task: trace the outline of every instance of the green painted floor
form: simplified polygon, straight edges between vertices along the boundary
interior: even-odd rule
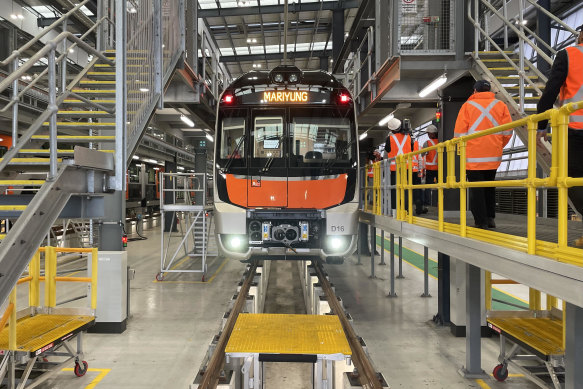
[[[516,310],[517,306],[528,310],[528,305],[512,296],[499,290],[492,288],[492,310]],[[417,268],[423,272],[424,260],[424,256],[416,252],[403,246],[402,254],[404,261]],[[438,274],[437,269],[437,262],[433,259],[429,258],[429,270],[428,268],[429,275],[437,279]],[[384,249],[390,251],[390,239],[385,238]],[[376,240],[377,246],[381,246],[381,237],[377,235]],[[395,241],[395,254],[397,257],[399,246]]]

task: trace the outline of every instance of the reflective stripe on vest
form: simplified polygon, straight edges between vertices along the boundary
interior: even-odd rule
[[[436,149],[431,151],[427,152],[425,160],[425,165],[428,166],[437,166],[437,153]],[[431,145],[427,147],[435,146],[437,144],[437,140],[433,139],[427,139],[429,140],[425,143]],[[430,156],[433,155],[433,158],[429,159]]]
[[[500,101],[495,99],[485,108],[476,102],[471,100],[467,102],[475,107],[481,112],[480,116],[476,119],[472,125],[468,130],[467,135],[470,135],[476,132],[476,130],[485,118],[488,118],[491,122],[493,127],[499,126],[499,124],[494,118],[489,111]]]
[[[476,163],[493,162],[497,162],[502,160],[502,157],[500,156],[496,157],[492,157],[472,158],[466,158],[467,163]]]
[[[393,134],[389,135],[394,141],[397,147],[397,153],[393,156],[405,154],[404,153],[404,147],[408,139],[409,141],[410,139],[409,135],[404,135],[402,141],[402,143],[399,143],[398,138]],[[393,160],[392,159],[391,164],[391,165],[395,165],[397,163]],[[391,154],[393,154],[393,150],[391,148]]]
[[[560,91],[560,104],[561,106],[566,104],[583,100],[583,74],[579,74],[574,68],[578,65],[579,68],[583,67],[583,46],[579,45],[571,48],[567,48],[567,52],[569,67],[567,78]],[[583,110],[577,110],[570,115],[569,120],[569,127],[576,129],[583,129]],[[576,50],[580,52],[579,58],[576,58],[571,52]],[[566,97],[567,94],[573,90],[575,90],[575,92],[572,96]],[[574,81],[573,77],[578,77]],[[571,65],[577,63],[577,65]]]

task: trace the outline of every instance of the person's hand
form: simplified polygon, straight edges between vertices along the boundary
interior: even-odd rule
[[[548,130],[546,129],[542,129],[544,130],[538,130],[537,133],[537,143],[542,143],[543,140],[547,142],[548,142]]]

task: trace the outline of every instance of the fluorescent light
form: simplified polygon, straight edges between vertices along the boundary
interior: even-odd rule
[[[379,124],[377,125],[382,126],[388,123],[388,121],[395,117],[393,113],[390,113],[390,114],[386,116],[377,123]]]
[[[190,127],[194,127],[195,125],[193,121],[184,115],[181,115],[180,118],[182,121]]]
[[[149,89],[147,88],[141,88],[139,89],[140,91],[146,93],[144,92],[149,92]]]
[[[178,166],[177,169],[183,171],[184,171],[185,168],[181,166]]]
[[[131,157],[135,160],[138,160],[140,157],[136,155],[134,155]]]
[[[366,133],[368,132],[365,132],[359,136],[359,140],[362,140],[366,138],[368,134]]]
[[[214,138],[212,137],[213,136],[207,133],[206,136],[206,137],[210,142],[214,142]]]
[[[434,80],[421,90],[418,95],[421,97],[425,97],[436,90],[447,82],[447,78],[445,74],[443,74]]]
[[[69,53],[74,53],[74,49],[69,49]]]

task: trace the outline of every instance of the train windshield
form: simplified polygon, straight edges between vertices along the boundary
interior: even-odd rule
[[[297,116],[292,119],[290,130],[291,131],[290,138],[292,143],[291,154],[300,160],[306,161],[329,160],[331,159],[347,161],[349,158],[352,140],[350,134],[350,121],[346,118],[322,117],[313,117]]]

